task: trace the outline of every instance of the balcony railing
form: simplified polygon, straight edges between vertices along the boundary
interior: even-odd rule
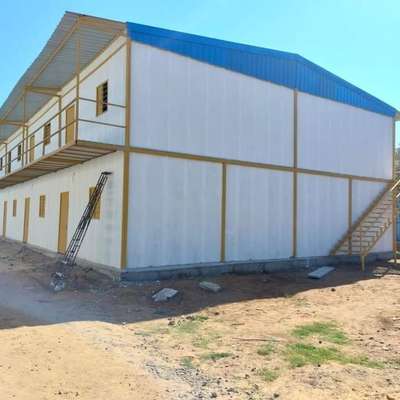
[[[13,147],[9,146],[1,157],[0,164],[0,181],[9,175],[25,169],[36,164],[69,148],[80,144],[87,147],[91,144],[104,144],[103,148],[113,151],[124,144],[125,132],[125,117],[126,109],[125,105],[109,103],[103,103],[108,110],[96,117],[96,100],[79,97],[71,100],[50,117],[37,127],[37,121],[28,126],[23,126],[21,140],[11,142]],[[68,164],[68,159],[64,156],[64,164]],[[55,164],[53,170],[61,169]],[[50,164],[48,169],[52,169]]]

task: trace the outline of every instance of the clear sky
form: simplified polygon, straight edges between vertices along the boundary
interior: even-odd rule
[[[400,110],[400,0],[197,0],[32,0],[1,0],[0,9],[0,103],[1,105],[17,81],[41,50],[65,11],[73,11],[123,21],[129,21],[276,49],[298,53],[367,91]]]

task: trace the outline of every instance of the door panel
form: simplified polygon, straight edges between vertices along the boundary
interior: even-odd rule
[[[23,242],[26,243],[28,242],[29,231],[29,227],[30,207],[30,198],[25,198],[24,213],[24,218],[23,237]]]
[[[5,238],[6,234],[7,220],[7,201],[4,201],[3,210],[3,235]]]
[[[58,253],[65,253],[67,248],[68,232],[68,227],[69,205],[69,192],[61,192],[60,195],[60,203],[59,224],[58,247]]]
[[[29,162],[33,162],[35,158],[35,137],[33,134],[29,139]]]
[[[66,144],[72,143],[74,141],[75,135],[75,106],[74,104],[67,108],[66,113],[66,136],[65,140]]]

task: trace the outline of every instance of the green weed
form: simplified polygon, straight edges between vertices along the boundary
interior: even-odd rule
[[[316,336],[329,342],[342,345],[348,343],[349,340],[344,332],[337,328],[335,324],[330,322],[330,323],[316,322],[299,326],[292,331],[293,336],[302,339],[312,336]]]
[[[182,367],[189,369],[194,369],[195,367],[193,363],[193,357],[187,356],[183,357],[182,356],[180,363]]]
[[[267,356],[273,353],[275,349],[274,345],[271,343],[268,343],[264,344],[257,349],[257,354],[263,356]]]
[[[286,359],[292,368],[301,367],[307,365],[320,365],[331,361],[343,364],[351,364],[363,366],[370,368],[383,368],[384,364],[380,362],[372,360],[365,356],[349,356],[344,354],[336,348],[330,347],[317,347],[309,344],[299,343],[288,344],[286,348]]]
[[[279,375],[276,371],[270,370],[266,368],[262,368],[258,373],[259,375],[264,381],[271,382],[275,380],[279,377]]]
[[[211,353],[203,354],[201,357],[202,360],[209,360],[216,361],[220,359],[232,356],[232,353],[224,352],[209,352]]]

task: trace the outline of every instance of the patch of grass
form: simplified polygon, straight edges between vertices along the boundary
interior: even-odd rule
[[[190,316],[185,319],[179,320],[172,328],[173,331],[178,333],[179,334],[193,334],[197,332],[201,324],[208,319],[208,317],[199,315],[194,315],[196,316]]]
[[[192,343],[195,347],[203,349],[208,349],[210,345],[216,342],[221,336],[220,334],[214,332],[210,332],[205,335],[199,336],[198,336],[194,339]]]
[[[271,382],[275,380],[279,377],[279,375],[276,371],[270,370],[266,368],[264,368],[260,370],[259,369],[258,374],[263,380],[267,382]]]
[[[312,336],[316,336],[329,342],[342,345],[348,343],[349,340],[344,332],[342,331],[333,323],[314,322],[314,323],[302,325],[297,327],[292,331],[292,335],[298,338],[303,339]]]
[[[194,369],[195,367],[193,363],[193,357],[187,356],[183,357],[182,357],[180,361],[181,366],[188,369]]]
[[[319,365],[331,361],[338,361],[340,358],[340,354],[338,350],[334,348],[329,347],[322,347],[318,348],[312,345],[300,343],[296,343],[287,345],[286,352],[286,357],[289,362],[290,366],[294,368],[304,366],[309,364],[314,365]]]
[[[369,359],[367,356],[349,356],[347,357],[346,358],[346,363],[363,366],[366,367],[374,369],[383,369],[386,365],[382,362],[377,361]]]
[[[134,334],[140,336],[149,337],[153,335],[160,334],[168,334],[169,332],[169,330],[167,328],[159,326],[154,326],[156,327],[151,327],[141,331],[135,331]]]
[[[134,332],[134,335],[147,337],[150,336],[151,336],[151,332],[141,331],[138,331]]]
[[[365,356],[349,356],[344,354],[337,349],[332,347],[317,347],[309,344],[299,343],[286,345],[286,358],[292,368],[301,367],[307,365],[320,365],[332,361],[342,364],[351,364],[363,366],[370,368],[383,368],[384,364],[380,362],[372,360]]]
[[[267,343],[265,344],[264,344],[257,349],[257,354],[263,356],[267,356],[271,354],[275,351],[275,347],[274,346],[272,343]]]
[[[226,352],[209,352],[211,353],[203,354],[201,357],[202,360],[209,360],[216,361],[220,359],[232,356],[232,353]]]

